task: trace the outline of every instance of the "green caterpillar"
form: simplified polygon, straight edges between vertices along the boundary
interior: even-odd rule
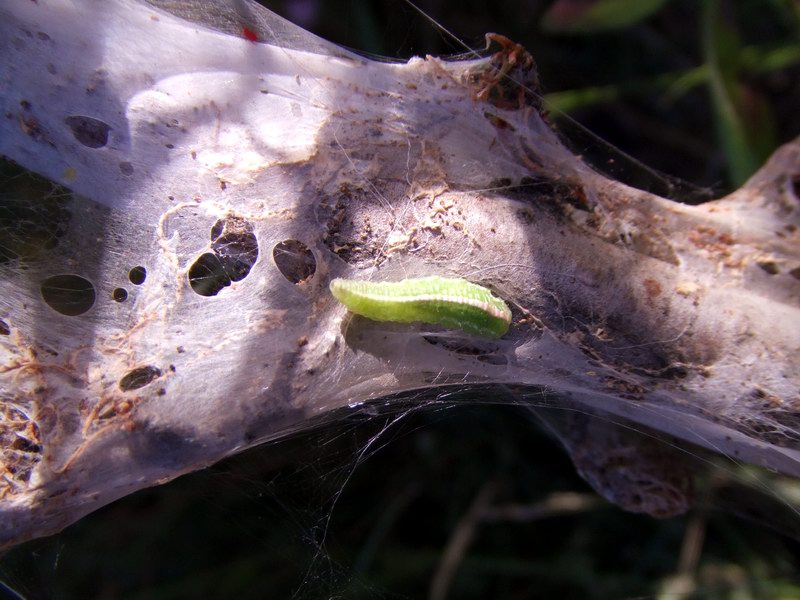
[[[393,282],[372,282],[356,280],[335,279],[330,282],[330,289],[334,297],[347,307],[352,312],[377,321],[408,322],[421,322],[441,325],[450,329],[458,329],[475,336],[490,338],[498,338],[506,333],[511,323],[511,311],[503,300],[496,297],[486,288],[461,279],[432,276]]]

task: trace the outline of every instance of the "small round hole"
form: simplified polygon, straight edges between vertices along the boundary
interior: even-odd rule
[[[214,224],[211,231],[212,239],[211,250],[217,256],[229,278],[233,281],[241,281],[247,276],[258,257],[258,243],[251,224],[243,219],[236,217],[229,217]]]
[[[301,283],[314,275],[316,268],[316,261],[312,252],[307,246],[298,240],[291,239],[280,242],[273,248],[273,257],[275,264],[282,275],[289,281],[295,284]]]
[[[119,386],[122,391],[128,391],[138,389],[147,385],[157,378],[162,374],[161,370],[154,366],[150,365],[130,370],[119,382]]]
[[[66,124],[71,130],[76,140],[83,145],[90,148],[101,148],[107,145],[109,134],[111,127],[102,121],[86,116],[70,116],[65,119]]]
[[[115,288],[112,293],[112,299],[117,302],[124,302],[128,297],[128,291],[123,288]]]
[[[91,282],[80,276],[67,274],[49,277],[42,282],[40,289],[44,300],[51,308],[64,315],[71,316],[78,316],[88,311],[93,305],[95,301],[95,289]]]
[[[220,260],[216,254],[208,253],[204,253],[193,263],[189,269],[188,276],[190,285],[195,293],[199,295],[208,297],[217,295],[224,288],[231,285],[231,280]]]
[[[136,285],[141,285],[145,282],[147,273],[145,266],[136,266],[131,269],[128,274],[129,279],[132,284]]]

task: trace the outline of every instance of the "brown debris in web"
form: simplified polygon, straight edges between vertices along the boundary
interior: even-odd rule
[[[541,98],[539,92],[538,70],[531,54],[521,45],[500,34],[486,33],[487,49],[494,42],[500,45],[501,49],[492,55],[488,66],[470,75],[469,82],[477,91],[475,95],[476,99],[487,102],[500,109],[509,110],[521,109],[529,106],[539,110],[541,106]]]
[[[29,413],[10,399],[5,397],[0,397],[0,499],[4,499],[22,492],[27,488],[31,473],[36,465],[41,460],[42,452],[42,444],[38,426]]]

